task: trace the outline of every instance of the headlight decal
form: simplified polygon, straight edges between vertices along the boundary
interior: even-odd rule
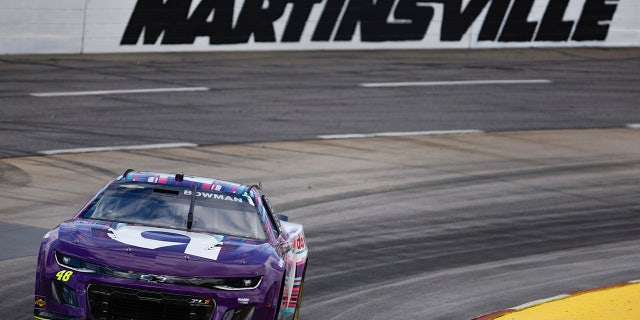
[[[215,288],[223,290],[251,290],[257,288],[260,284],[262,280],[262,277],[254,277],[252,278],[231,278],[225,279],[225,283],[220,285],[215,286]]]
[[[100,269],[98,265],[93,264],[58,252],[56,252],[55,255],[56,261],[60,266],[76,271],[86,273],[98,273]]]

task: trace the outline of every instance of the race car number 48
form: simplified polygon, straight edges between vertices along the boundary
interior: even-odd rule
[[[57,280],[65,282],[69,281],[73,273],[73,271],[65,270],[61,270],[63,271],[59,271],[56,275]]]

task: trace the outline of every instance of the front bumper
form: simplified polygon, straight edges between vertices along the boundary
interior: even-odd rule
[[[85,319],[103,320],[112,319],[146,319],[231,320],[246,320],[273,319],[276,312],[277,296],[279,292],[279,283],[266,277],[257,288],[250,290],[216,290],[198,287],[192,287],[138,280],[115,278],[58,268],[47,268],[47,271],[37,275],[36,296],[34,307],[34,319],[68,320]]]

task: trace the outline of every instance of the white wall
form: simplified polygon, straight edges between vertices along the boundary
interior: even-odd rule
[[[609,42],[613,45],[626,46],[640,46],[640,1],[636,0],[620,0],[616,12],[609,31],[609,36],[607,40]]]
[[[56,0],[52,1],[40,0],[0,0],[0,54],[39,53],[63,53],[80,52],[82,48],[82,40],[84,21],[84,16],[86,0]]]
[[[0,54],[31,53],[89,53],[112,52],[270,50],[377,49],[495,48],[501,47],[640,46],[640,0],[350,0],[53,0],[0,0]],[[221,8],[204,8],[208,3]],[[261,25],[256,25],[260,19],[269,19]],[[135,10],[146,6],[155,10]],[[194,35],[192,30],[200,30],[200,35]],[[331,7],[336,14],[330,19]],[[459,16],[462,9],[466,16]],[[286,35],[292,41],[284,41]],[[124,37],[127,29],[130,36]]]

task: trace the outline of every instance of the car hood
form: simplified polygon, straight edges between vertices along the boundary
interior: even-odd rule
[[[63,253],[88,262],[120,269],[164,275],[199,277],[251,276],[263,274],[265,263],[278,263],[274,248],[266,242],[258,240],[178,230],[100,221],[74,220],[60,224],[58,232],[58,245],[56,250]]]

